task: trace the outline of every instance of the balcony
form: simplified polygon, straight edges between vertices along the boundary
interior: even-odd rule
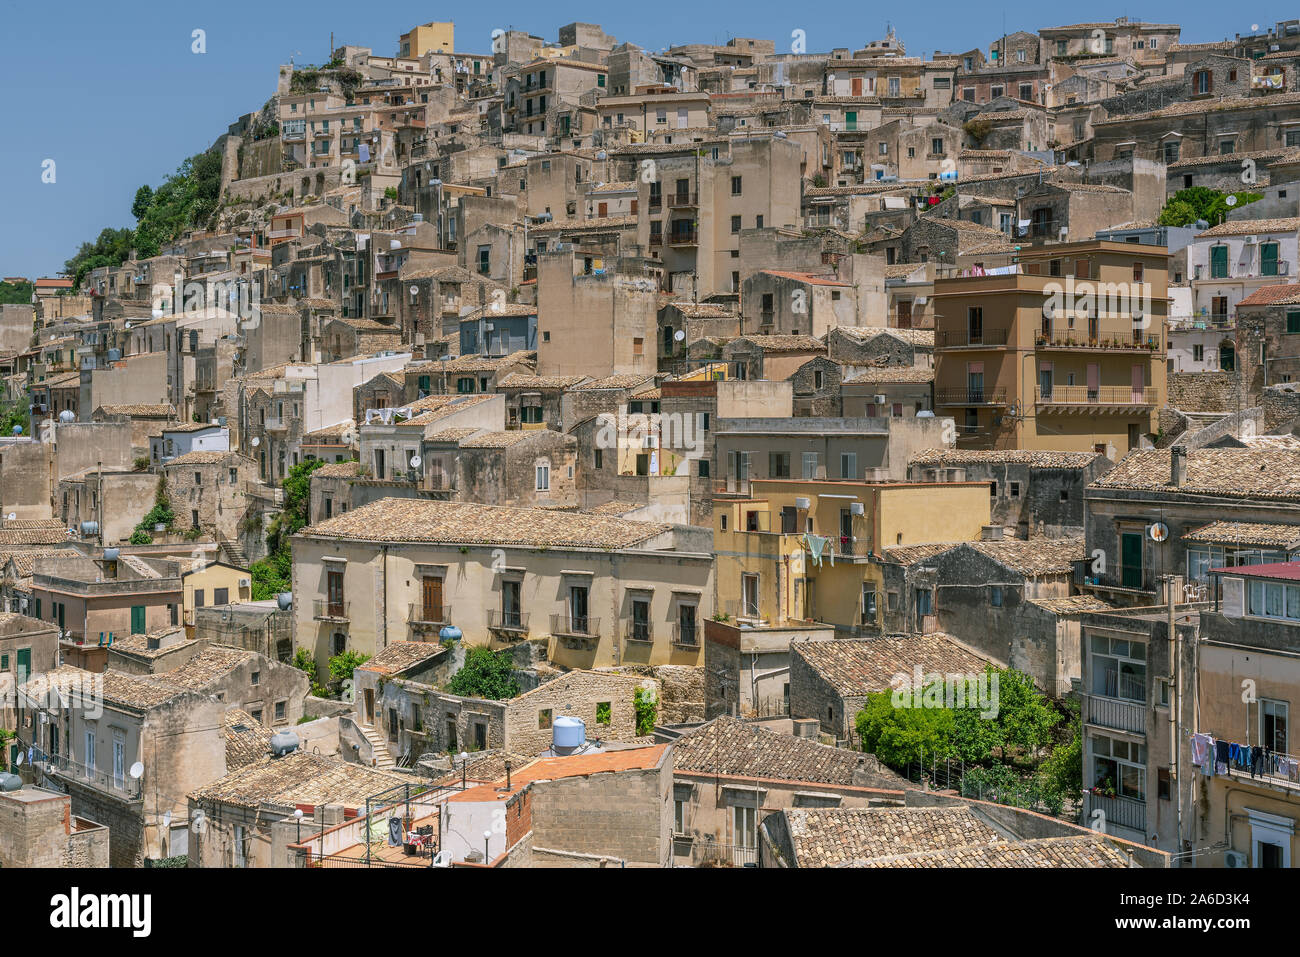
[[[278,432],[287,431],[289,425],[289,421],[286,417],[278,416],[268,416],[263,423],[263,429],[267,432]]]
[[[840,536],[831,538],[831,549],[834,554],[835,559],[867,560],[872,552],[869,540],[846,536]]]
[[[1139,734],[1146,734],[1146,705],[1140,702],[1099,695],[1090,694],[1084,696],[1085,708],[1084,721],[1102,727]]]
[[[296,238],[302,235],[302,228],[287,228],[283,229],[271,229],[268,234],[271,240],[280,239]]]
[[[694,207],[698,205],[698,193],[685,193],[679,192],[673,193],[667,195],[667,205],[671,208],[679,208]]]
[[[652,644],[654,640],[654,631],[653,624],[647,621],[632,621],[626,627],[624,638],[626,642],[647,644]]]
[[[439,629],[450,622],[450,606],[445,605],[433,606],[427,606],[420,602],[416,602],[409,605],[407,620],[413,631],[419,632],[434,629]]]
[[[130,801],[141,800],[143,779],[132,779],[123,769],[116,773],[111,769],[102,769],[81,764],[61,755],[43,755],[44,767],[47,776],[73,784],[88,786],[117,798]]]
[[[350,602],[315,599],[313,603],[313,618],[318,621],[343,622],[350,622],[349,611]]]
[[[679,621],[673,624],[672,643],[678,647],[691,649],[700,647],[700,630],[696,622],[692,621],[685,623]]]
[[[1149,407],[1157,404],[1157,391],[1154,387],[1102,386],[1094,388],[1083,386],[1055,385],[1045,392],[1041,387],[1036,390],[1036,405],[1067,411],[1083,408],[1091,410],[1107,408],[1116,410]]]
[[[1104,335],[1078,336],[1068,332],[1057,332],[1050,335],[1040,333],[1036,338],[1036,347],[1040,350],[1110,351],[1144,353],[1164,353],[1163,334],[1143,334],[1139,336]]]
[[[1008,343],[1008,331],[1004,329],[1000,330],[981,330],[941,331],[937,334],[937,345],[948,348],[1005,347]]]
[[[661,247],[664,243],[663,233],[653,233],[649,235],[648,245],[652,247]]]
[[[1009,404],[1006,390],[968,388],[964,389],[952,389],[936,390],[936,396],[937,404],[941,406],[1005,406]]]
[[[1094,821],[1093,811],[1102,810],[1107,833],[1112,833],[1111,827],[1123,827],[1146,834],[1146,802],[1124,797],[1109,797],[1084,790],[1084,821]]]
[[[529,632],[529,614],[518,611],[489,610],[488,627],[490,631],[503,634],[508,637],[521,638],[526,637]]]
[[[698,245],[698,235],[696,230],[692,229],[690,230],[675,230],[668,234],[668,244],[671,246],[694,246]]]
[[[561,614],[553,614],[551,618],[551,634],[569,645],[592,646],[599,640],[599,632],[600,618],[588,616],[577,617]]]

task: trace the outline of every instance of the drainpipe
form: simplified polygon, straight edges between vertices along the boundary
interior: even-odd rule
[[[1174,590],[1175,576],[1171,574],[1165,580],[1167,607],[1168,646],[1171,659],[1171,670],[1173,678],[1173,697],[1170,718],[1170,759],[1173,778],[1177,791],[1175,798],[1176,851],[1181,854],[1182,848],[1182,807],[1181,792],[1182,782],[1179,766],[1179,732],[1181,713],[1181,666],[1175,620],[1174,605],[1175,601]]]
[[[386,648],[388,644],[387,639],[388,624],[387,619],[387,573],[388,547],[385,543],[382,547],[381,578],[381,609],[382,643],[381,648]]]

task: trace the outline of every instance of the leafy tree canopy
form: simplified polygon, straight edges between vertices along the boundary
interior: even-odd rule
[[[513,675],[513,666],[508,652],[495,652],[484,646],[477,646],[467,650],[464,666],[451,677],[446,689],[455,695],[493,700],[503,700],[515,697],[521,692]]]

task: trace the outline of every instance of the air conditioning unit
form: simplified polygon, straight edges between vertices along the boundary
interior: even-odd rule
[[[246,588],[251,586],[251,579],[247,578],[240,578],[238,581],[238,587],[242,588]]]
[[[884,405],[888,404],[888,397],[883,394],[878,394],[874,396],[874,404],[879,405]]]
[[[1252,234],[1245,236],[1244,241],[1245,244],[1250,245],[1258,244],[1259,239],[1258,235]]]
[[[1228,868],[1246,868],[1248,864],[1246,853],[1230,850],[1225,852],[1225,866]]]

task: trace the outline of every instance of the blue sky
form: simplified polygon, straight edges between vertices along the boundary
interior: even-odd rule
[[[299,62],[325,61],[332,31],[336,42],[371,46],[379,54],[395,54],[399,34],[418,22],[454,18],[457,49],[488,53],[493,28],[519,29],[554,40],[560,25],[574,21],[598,22],[617,38],[655,49],[686,42],[723,42],[734,34],[775,39],[780,50],[795,29],[805,30],[809,53],[840,46],[856,47],[883,34],[889,20],[912,55],[987,46],[1005,28],[1009,31],[1125,15],[1182,24],[1185,42],[1217,40],[1294,15],[1294,6],[1272,1],[1251,6],[1241,19],[1229,4],[1151,2],[1137,9],[1104,3],[1063,9],[1024,0],[996,5],[940,0],[910,5],[846,5],[844,13],[804,18],[787,2],[703,3],[698,0],[657,0],[653,3],[527,3],[511,0],[451,5],[324,0],[309,4],[238,0],[208,7],[177,2],[73,3],[0,0],[0,113],[5,127],[0,155],[0,275],[52,275],[84,240],[93,239],[103,227],[134,226],[129,207],[139,184],[156,184],[186,157],[204,149],[240,115],[259,108],[274,91],[278,65],[300,51]],[[207,52],[201,55],[190,52],[193,30],[205,29]],[[42,183],[43,162],[54,159],[55,183]]]

